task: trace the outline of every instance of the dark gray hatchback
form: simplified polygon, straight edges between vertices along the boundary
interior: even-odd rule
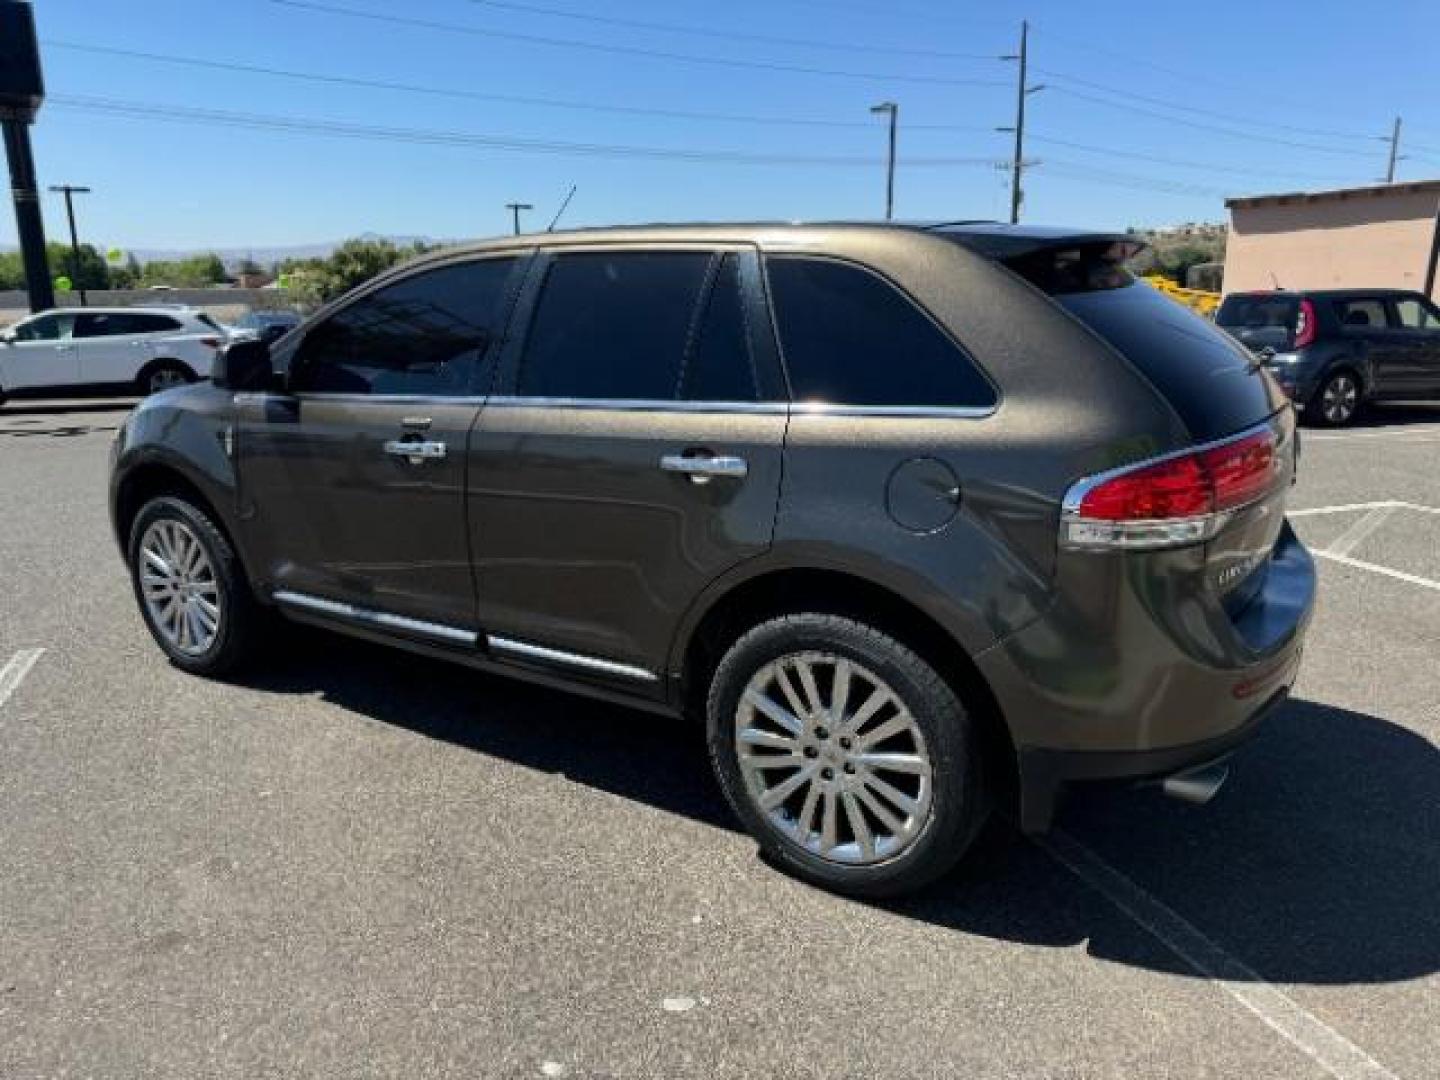
[[[1125,273],[1126,236],[983,226],[758,225],[637,228],[510,238],[418,259],[332,304],[276,344],[236,343],[217,360],[213,381],[151,397],[128,419],[116,443],[110,504],[146,625],[177,667],[217,675],[247,659],[272,613],[644,708],[705,717],[715,772],[736,813],[776,861],[806,879],[852,895],[881,896],[916,888],[957,862],[995,805],[1014,800],[1026,831],[1046,829],[1063,786],[1074,780],[1165,778],[1170,789],[1203,799],[1220,783],[1223,759],[1292,685],[1316,586],[1313,564],[1284,519],[1297,454],[1293,411],[1281,390],[1237,343]]]

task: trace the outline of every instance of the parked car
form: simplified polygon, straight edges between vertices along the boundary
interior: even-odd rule
[[[208,314],[183,307],[152,306],[140,307],[52,309],[24,319],[0,335],[0,399],[102,390],[146,394],[187,383],[208,375],[217,350],[227,339],[227,334]]]
[[[296,312],[283,310],[274,311],[250,311],[242,316],[230,327],[233,337],[250,337],[259,339],[268,344],[273,344],[286,333],[300,324],[301,318]]]
[[[1121,264],[1135,249],[1128,237],[1011,227],[663,226],[507,239],[420,258],[331,303],[270,352],[260,341],[230,345],[206,383],[141,404],[115,442],[110,509],[145,624],[176,667],[204,676],[229,672],[250,657],[272,612],[465,664],[670,714],[703,717],[718,781],[739,817],[776,862],[813,883],[860,897],[903,893],[936,877],[959,860],[996,802],[1017,792],[1021,827],[1044,832],[1069,781],[1168,777],[1167,790],[1203,801],[1225,777],[1219,764],[1284,697],[1294,678],[1315,589],[1314,565],[1284,518],[1296,447],[1294,413],[1277,385],[1231,337],[1132,278]]]
[[[1366,402],[1440,399],[1440,308],[1419,292],[1392,289],[1351,289],[1297,292],[1281,291],[1231,294],[1223,300],[1215,321],[1257,353],[1309,421],[1337,427],[1351,422]]]

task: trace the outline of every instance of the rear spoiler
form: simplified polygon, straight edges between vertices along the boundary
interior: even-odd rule
[[[1116,261],[1126,261],[1150,245],[1131,234],[1108,232],[1025,230],[1006,231],[993,225],[986,228],[959,224],[931,226],[927,230],[939,233],[982,256],[999,261],[1006,261],[1050,250],[1084,247],[1119,247]]]

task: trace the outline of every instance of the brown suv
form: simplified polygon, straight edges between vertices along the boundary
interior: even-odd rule
[[[1295,463],[1294,417],[1282,391],[1237,343],[1126,274],[1127,237],[992,226],[758,226],[650,227],[511,238],[421,258],[328,306],[275,344],[235,343],[217,361],[212,381],[147,399],[117,438],[111,498],[115,526],[149,630],[177,667],[204,675],[230,670],[251,651],[272,612],[422,652],[672,714],[705,716],[715,771],[738,815],[775,859],[806,879],[859,896],[898,893],[936,877],[960,857],[1001,794],[1016,790],[1022,827],[1043,831],[1068,780],[1171,777],[1175,791],[1208,796],[1224,776],[1217,764],[1292,685],[1316,585],[1312,562],[1284,520]]]

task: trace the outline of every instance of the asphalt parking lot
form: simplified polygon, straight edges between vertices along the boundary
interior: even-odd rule
[[[111,540],[104,503],[107,450],[124,408],[93,404],[0,409],[0,1077],[627,1076],[1440,1077],[1440,406],[1390,409],[1343,433],[1307,431],[1292,520],[1320,557],[1323,592],[1295,697],[1240,756],[1229,786],[1205,809],[1169,802],[1152,790],[1108,790],[1070,801],[1052,838],[1036,845],[996,828],[964,870],[917,900],[878,908],[832,898],[771,871],[730,821],[711,780],[697,730],[308,631],[287,636],[270,668],[237,684],[204,683],[169,668],[144,631]]]

